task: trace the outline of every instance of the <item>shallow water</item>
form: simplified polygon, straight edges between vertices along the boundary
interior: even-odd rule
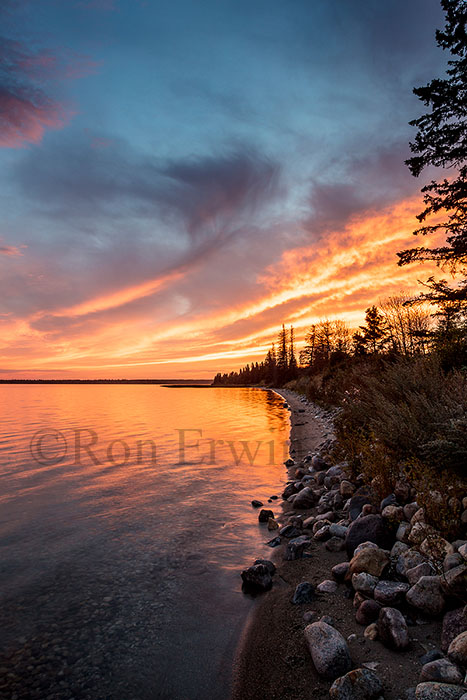
[[[290,421],[279,397],[272,392],[238,388],[168,388],[152,385],[12,385],[0,387],[0,698],[109,698],[121,700],[159,698],[225,700],[228,694],[232,656],[251,601],[241,593],[239,571],[254,559],[272,553],[264,543],[274,535],[260,525],[249,501],[281,493]]]

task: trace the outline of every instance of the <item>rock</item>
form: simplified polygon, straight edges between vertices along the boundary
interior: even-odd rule
[[[293,525],[289,524],[285,526],[281,528],[280,527],[279,534],[282,536],[290,539],[293,538],[300,536],[301,533],[299,529],[298,529]]]
[[[281,541],[281,537],[278,536],[266,542],[267,546],[274,548],[280,545],[282,540]]]
[[[410,549],[400,555],[396,563],[396,570],[398,574],[402,576],[406,576],[407,571],[413,568],[426,561],[424,556],[414,549]]]
[[[334,627],[334,621],[332,617],[328,615],[325,615],[320,618],[320,622],[323,622],[333,627]]]
[[[341,496],[345,499],[351,498],[355,491],[355,487],[351,482],[347,480],[340,481],[340,485],[339,489]]]
[[[274,514],[272,510],[262,509],[259,514],[258,518],[259,522],[266,523],[268,522],[270,518],[274,518]]]
[[[392,529],[388,526],[388,521],[384,519],[379,515],[368,515],[354,521],[349,527],[346,538],[346,547],[349,558],[352,556],[356,547],[363,542],[370,541],[376,544],[383,549],[391,549],[394,539],[394,535]]]
[[[365,516],[372,514],[378,514],[379,512],[378,508],[372,504],[368,503],[366,503],[363,507],[361,511],[361,512],[362,517]]]
[[[275,530],[279,528],[279,525],[275,519],[271,518],[269,518],[267,527],[269,531]]]
[[[336,593],[337,589],[337,584],[335,581],[331,580],[325,580],[318,585],[316,590],[320,592],[321,593]]]
[[[315,600],[316,598],[314,586],[309,582],[305,581],[298,584],[295,590],[292,602],[295,605],[300,604],[309,603]]]
[[[460,607],[456,609],[448,612],[444,615],[441,636],[441,649],[445,652],[447,652],[448,648],[451,643],[458,635],[467,630],[467,607]]]
[[[337,552],[341,551],[345,549],[345,543],[343,539],[339,537],[332,537],[326,541],[325,546],[328,551]]]
[[[379,638],[378,637],[378,627],[376,623],[371,623],[373,624],[368,625],[364,631],[364,637],[373,641],[374,641]]]
[[[289,468],[290,467],[294,466],[295,463],[293,459],[292,458],[288,458],[284,463],[285,466]]]
[[[263,564],[256,564],[241,572],[241,576],[245,590],[254,592],[265,591],[270,589],[272,585],[272,577],[268,567]]]
[[[317,615],[316,611],[310,610],[311,611],[306,611],[303,615],[303,621],[307,624],[311,623],[312,621],[316,619]]]
[[[387,505],[381,512],[382,517],[397,525],[403,520],[404,516],[403,509],[401,506],[391,505]]]
[[[263,502],[254,499],[254,500],[251,501],[251,505],[255,508],[259,508],[263,506]]]
[[[376,601],[372,599],[368,599],[363,601],[358,608],[355,618],[357,623],[363,625],[368,626],[369,624],[374,622],[378,619],[381,607]]]
[[[410,522],[413,524],[417,522],[425,522],[425,513],[423,508],[418,508],[418,509],[413,515]]]
[[[311,465],[315,471],[323,471],[329,469],[330,465],[318,455],[314,455],[311,460]]]
[[[347,533],[348,528],[344,526],[334,523],[330,525],[329,530],[330,535],[334,537],[338,537],[344,539]]]
[[[383,511],[386,507],[396,505],[397,501],[396,497],[394,493],[387,495],[381,502],[380,505],[380,510]]]
[[[441,614],[445,607],[445,599],[443,595],[440,583],[440,578],[437,576],[422,576],[410,589],[405,596],[408,603],[422,612],[429,615],[436,616]]]
[[[400,555],[409,549],[408,545],[400,541],[396,541],[392,548],[390,552],[390,557],[396,561]]]
[[[330,526],[327,524],[317,529],[314,533],[314,539],[318,541],[324,541],[330,538],[330,534],[329,532]]]
[[[406,577],[408,580],[410,585],[412,586],[416,584],[422,576],[430,576],[434,575],[434,568],[428,562],[424,562],[413,568],[409,569],[406,573]]]
[[[411,525],[407,522],[406,521],[402,521],[398,526],[396,533],[396,539],[400,542],[406,542],[411,529]]]
[[[301,559],[303,556],[304,549],[310,544],[311,539],[303,535],[296,538],[289,540],[284,557],[285,560],[290,561]]]
[[[287,501],[289,497],[295,494],[298,490],[295,484],[296,483],[292,483],[287,485],[282,494],[282,498]]]
[[[436,648],[431,650],[426,653],[421,657],[420,656],[420,661],[422,665],[425,665],[433,661],[444,658],[443,652]]]
[[[367,541],[360,544],[355,548],[354,552],[354,556],[358,554],[361,551],[366,548],[369,548],[378,549],[378,545],[372,542]]]
[[[344,580],[348,572],[350,564],[347,562],[344,562],[334,565],[331,570],[332,574],[339,582]]]
[[[262,565],[266,566],[271,576],[275,574],[276,570],[276,567],[272,561],[264,559],[259,559],[255,560],[254,565],[262,564]]]
[[[381,681],[373,671],[365,668],[360,668],[351,671],[334,682],[329,691],[329,697],[333,700],[373,700],[377,698],[381,695],[383,688]]]
[[[412,502],[405,505],[403,509],[404,511],[404,516],[407,521],[410,522],[412,518],[418,510],[419,508],[418,504],[416,502]]]
[[[464,600],[466,596],[467,584],[467,565],[463,564],[446,572],[441,578],[441,585],[446,595],[461,598],[459,599]]]
[[[328,679],[333,680],[350,671],[352,663],[348,647],[346,642],[342,635],[334,628],[323,621],[319,621],[306,627],[304,633],[314,665],[318,674]]]
[[[356,592],[353,598],[353,607],[357,610],[362,603],[366,600],[366,597],[362,594],[360,592]]]
[[[360,572],[352,575],[351,580],[352,585],[355,591],[362,593],[363,595],[372,596],[375,588],[378,582],[378,578],[372,575],[365,572]]]
[[[425,664],[422,669],[420,676],[420,682],[429,681],[435,681],[443,683],[457,684],[461,685],[464,677],[458,667],[447,659],[437,659]]]
[[[437,682],[424,682],[418,684],[416,688],[416,700],[460,700],[465,690],[461,687]]]
[[[430,560],[439,561],[439,562],[443,561],[446,555],[454,553],[454,549],[450,543],[442,537],[433,535],[423,540],[420,546],[421,553],[427,556]]]
[[[380,610],[378,621],[378,631],[379,637],[386,646],[396,650],[400,650],[407,647],[409,643],[408,626],[401,612],[395,608],[389,607],[385,607]]]
[[[409,589],[409,584],[395,581],[379,581],[374,590],[374,599],[383,605],[390,606],[400,603]]]
[[[447,653],[450,660],[459,665],[467,669],[467,631],[465,631],[456,636],[450,644]]]
[[[380,577],[382,573],[389,563],[389,557],[382,549],[376,548],[369,548],[367,547],[354,556],[352,558],[350,562],[349,574],[351,577],[355,573],[365,572],[377,577]]]
[[[443,562],[443,568],[444,572],[446,572],[454,568],[455,568],[463,563],[463,557],[457,552],[446,555]]]
[[[408,540],[411,544],[416,545],[420,545],[425,539],[433,537],[437,534],[433,527],[421,521],[416,521],[412,526],[408,535]],[[417,514],[413,517],[415,518]]]
[[[357,519],[361,512],[363,507],[367,504],[374,505],[374,494],[367,487],[362,487],[351,497],[349,505],[349,515],[351,522]]]
[[[307,509],[311,508],[315,505],[316,501],[316,497],[314,493],[310,487],[304,487],[295,497],[292,504],[294,509]]]
[[[467,543],[465,543],[460,546],[459,546],[457,551],[464,561],[467,561]]]

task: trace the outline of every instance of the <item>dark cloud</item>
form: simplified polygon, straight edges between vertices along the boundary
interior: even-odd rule
[[[95,222],[101,218],[134,221],[135,217],[170,224],[174,233],[187,233],[195,240],[218,235],[228,235],[245,216],[253,214],[258,206],[271,200],[278,193],[280,169],[276,163],[257,151],[241,146],[214,156],[202,156],[167,162],[137,154],[125,144],[114,140],[104,149],[97,149],[87,142],[56,143],[55,149],[48,145],[46,158],[40,149],[27,153],[17,166],[15,176],[24,194],[38,202],[48,203],[43,210],[45,214],[61,220],[64,224],[76,219]]]

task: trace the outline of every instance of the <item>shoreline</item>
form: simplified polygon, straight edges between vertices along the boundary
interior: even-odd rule
[[[378,640],[371,639],[364,635],[365,627],[357,623],[351,597],[352,589],[347,583],[339,582],[334,592],[319,592],[311,603],[292,605],[292,599],[296,586],[303,581],[310,581],[316,589],[319,584],[333,579],[331,568],[348,560],[345,551],[330,551],[312,536],[306,557],[288,562],[284,557],[287,540],[271,551],[270,559],[277,566],[272,589],[259,595],[244,625],[235,656],[231,700],[257,700],[264,697],[270,700],[300,700],[313,694],[314,699],[329,698],[330,681],[318,675],[313,664],[304,634],[305,626],[325,616],[330,616],[335,627],[347,641],[353,668],[365,667],[375,672],[382,681],[386,700],[398,700],[406,695],[406,690],[418,685],[422,666],[420,657],[438,648],[440,642],[441,622],[440,618],[419,620],[410,629],[410,644],[405,650],[394,651]],[[299,463],[309,453],[324,453],[332,434],[332,415],[311,404],[306,403],[297,393],[286,390],[273,390],[290,405],[290,456],[296,463],[287,469],[287,478],[292,479]],[[291,503],[283,499],[282,504],[277,503],[275,517],[281,526],[288,523],[291,515],[315,516],[318,509],[294,510]]]

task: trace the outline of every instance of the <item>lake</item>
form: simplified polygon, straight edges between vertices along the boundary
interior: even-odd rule
[[[283,462],[287,457],[289,419],[281,398],[274,392],[243,388],[170,388],[154,385],[5,385],[0,387],[0,698],[143,700],[151,698],[226,700],[230,688],[232,657],[252,601],[241,592],[240,569],[272,553],[264,543],[275,534],[258,524],[257,513],[250,505],[251,499],[280,495],[286,475]]]

